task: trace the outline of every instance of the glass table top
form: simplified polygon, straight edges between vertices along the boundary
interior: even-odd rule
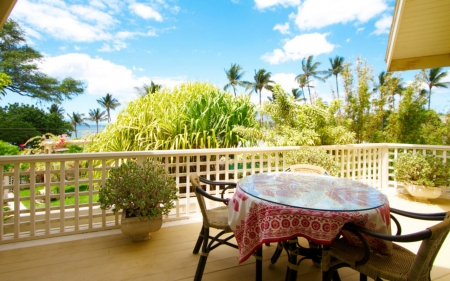
[[[328,211],[359,211],[377,208],[383,205],[387,202],[387,197],[377,190],[365,184],[356,181],[330,176],[306,173],[290,172],[281,172],[277,173],[263,173],[247,176],[238,181],[238,186],[246,193],[254,197],[267,201],[288,206],[309,209]]]

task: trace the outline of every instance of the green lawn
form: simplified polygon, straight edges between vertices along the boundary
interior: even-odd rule
[[[75,196],[65,197],[65,206],[71,205],[75,205]],[[84,195],[79,197],[79,204],[88,203],[89,201],[89,195]],[[30,197],[30,189],[22,189],[20,192],[20,197]],[[75,190],[75,186],[71,185],[65,187],[65,193],[73,193]],[[50,201],[50,206],[60,206],[60,200],[55,198]],[[89,188],[87,184],[82,184],[78,187],[80,192],[88,191]],[[30,200],[20,201],[28,210],[30,207]],[[52,189],[55,195],[59,193],[59,186],[53,186]],[[93,194],[93,202],[98,202],[98,194]],[[36,203],[36,208],[45,207],[45,204],[41,203]],[[40,187],[35,189],[38,191],[44,189],[44,187]]]

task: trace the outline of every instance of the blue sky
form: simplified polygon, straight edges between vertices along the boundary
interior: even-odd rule
[[[374,76],[386,68],[385,55],[395,1],[391,0],[186,0],[65,0],[18,0],[10,16],[19,23],[26,32],[28,44],[46,56],[40,68],[49,75],[62,79],[68,76],[85,82],[86,88],[85,94],[62,104],[67,113],[78,112],[88,115],[89,110],[100,107],[96,100],[110,93],[123,104],[120,108],[112,112],[114,119],[127,102],[137,97],[136,88],[153,81],[166,87],[173,87],[185,81],[211,82],[221,88],[227,83],[225,72],[235,62],[247,72],[243,80],[252,81],[255,70],[263,68],[272,73],[272,79],[289,92],[298,85],[294,80],[295,76],[302,73],[301,60],[311,54],[321,64],[320,69],[326,70],[330,67],[328,59],[339,55],[354,64],[359,55],[373,67]],[[450,108],[450,97],[448,89],[433,91],[431,106],[439,112],[448,112]],[[336,88],[332,77],[325,83],[315,81],[315,94],[327,101],[332,100],[331,87]],[[37,103],[16,94],[9,94],[0,101],[1,106],[14,102]],[[418,70],[401,73],[405,82],[410,81]],[[256,104],[258,97],[253,93],[252,99]],[[267,92],[263,93],[263,101],[267,101]],[[51,105],[43,105],[44,110]],[[242,95],[245,89],[240,89]]]

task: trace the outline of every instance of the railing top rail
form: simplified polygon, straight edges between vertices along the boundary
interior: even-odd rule
[[[71,161],[79,159],[82,160],[91,160],[102,158],[127,158],[149,156],[147,157],[170,156],[178,156],[176,155],[190,156],[202,154],[203,155],[243,153],[268,152],[274,152],[294,150],[303,147],[301,146],[286,146],[282,147],[261,147],[239,148],[202,149],[170,150],[135,151],[111,152],[80,153],[62,154],[49,154],[27,155],[0,156],[0,163],[5,162],[9,163],[29,161],[31,162],[48,161],[52,160],[55,161]],[[319,146],[326,149],[367,148],[404,148],[419,149],[450,150],[450,146],[423,145],[415,144],[381,143],[373,143],[369,144],[358,144],[332,145]]]
[[[40,161],[57,160],[73,160],[80,159],[84,160],[104,158],[127,158],[147,156],[152,156],[156,157],[161,156],[169,156],[184,155],[182,156],[217,154],[224,153],[222,154],[265,152],[289,151],[290,150],[299,149],[301,146],[287,146],[285,147],[262,147],[240,148],[203,149],[168,150],[135,151],[111,152],[80,153],[66,154],[48,154],[26,155],[0,156],[0,162],[9,162],[9,163],[17,161],[23,162],[24,161],[30,160],[34,162]]]

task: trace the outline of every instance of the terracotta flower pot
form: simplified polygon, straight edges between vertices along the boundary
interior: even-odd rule
[[[150,233],[156,231],[160,229],[162,225],[162,217],[161,215],[155,218],[148,220],[141,220],[136,217],[126,217],[125,215],[125,211],[122,213],[121,226],[122,233],[128,236],[131,236],[133,241],[142,241],[150,239]]]

